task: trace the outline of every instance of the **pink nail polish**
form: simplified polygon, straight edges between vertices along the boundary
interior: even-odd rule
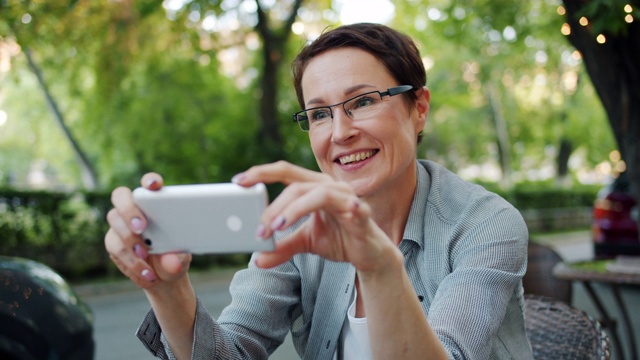
[[[141,271],[141,276],[147,280],[147,281],[154,282],[156,279],[155,275],[149,269],[145,269]]]
[[[260,224],[256,230],[256,238],[259,239],[263,239],[266,229],[264,225]]]
[[[138,258],[143,259],[145,259],[148,255],[147,250],[143,246],[139,244],[135,244],[133,248],[134,252]]]
[[[285,224],[286,220],[284,216],[280,215],[275,219],[274,220],[271,225],[271,229],[275,231],[280,230],[283,226]]]
[[[131,219],[131,227],[134,233],[139,235],[140,234],[144,231],[145,227],[144,222],[139,217],[135,217]]]
[[[231,180],[231,182],[237,184],[241,182],[245,179],[246,175],[244,173],[240,173],[235,175],[234,175]]]

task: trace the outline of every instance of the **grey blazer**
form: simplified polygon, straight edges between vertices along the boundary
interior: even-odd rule
[[[524,329],[522,279],[526,269],[527,230],[520,213],[502,198],[462,179],[433,162],[420,160],[416,165],[418,169],[418,184],[400,248],[405,258],[405,266],[428,320],[452,359],[532,359],[531,349]],[[236,274],[230,286],[232,302],[215,321],[200,302],[197,307],[193,359],[266,359],[283,341],[290,330],[297,351],[303,359],[332,359],[354,287],[355,270],[351,264],[328,261],[314,255],[300,253],[287,263],[269,270],[259,269],[252,265]],[[172,358],[154,315],[150,310],[136,334],[152,353],[161,358]]]

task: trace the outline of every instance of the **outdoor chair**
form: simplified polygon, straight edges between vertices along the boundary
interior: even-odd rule
[[[528,260],[527,271],[523,278],[524,293],[529,294],[549,297],[566,302],[568,304],[572,304],[572,282],[558,279],[553,276],[553,269],[556,264],[563,261],[558,253],[550,247],[545,245],[529,242],[528,249]]]
[[[535,359],[570,360],[610,360],[610,346],[608,337],[598,322],[583,311],[573,307],[567,303],[543,296],[525,295],[525,325],[528,337],[530,341]]]

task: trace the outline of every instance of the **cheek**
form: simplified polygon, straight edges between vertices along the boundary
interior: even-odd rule
[[[322,161],[325,159],[328,147],[328,141],[321,137],[315,134],[309,133],[309,137],[311,149],[314,155],[319,166],[322,167]]]
[[[412,114],[399,110],[389,114],[388,118],[380,124],[379,132],[388,136],[395,134],[394,136],[398,136],[398,133],[405,134],[410,137],[410,133],[414,131],[415,123],[413,119]]]
[[[416,119],[406,114],[395,113],[397,114],[393,114],[393,118],[388,118],[376,131],[379,138],[384,142],[392,143],[395,147],[400,144],[405,145],[408,147],[416,145],[417,141],[417,133]]]

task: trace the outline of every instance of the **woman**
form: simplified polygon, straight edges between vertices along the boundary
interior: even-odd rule
[[[530,359],[532,355],[524,328],[521,280],[526,268],[527,229],[518,211],[501,198],[463,180],[435,163],[416,159],[416,148],[429,111],[430,96],[420,55],[411,39],[386,26],[374,24],[353,24],[328,31],[302,50],[293,65],[295,87],[302,110],[293,117],[308,134],[321,174],[283,162],[257,166],[235,176],[233,181],[243,186],[279,182],[288,186],[265,210],[256,236],[267,238],[275,234],[279,240],[274,252],[254,254],[248,269],[238,272],[231,283],[232,302],[215,321],[196,298],[187,274],[189,254],[148,255],[139,236],[146,224],[143,214],[132,204],[130,189],[118,188],[112,194],[113,209],[107,217],[111,227],[105,239],[106,248],[118,268],[144,290],[152,307],[137,334],[157,357],[196,358],[265,358],[281,344],[290,330],[297,352],[305,359],[417,359],[428,358],[485,359],[489,358]],[[142,178],[142,185],[155,190],[162,186],[162,177],[149,173]]]

